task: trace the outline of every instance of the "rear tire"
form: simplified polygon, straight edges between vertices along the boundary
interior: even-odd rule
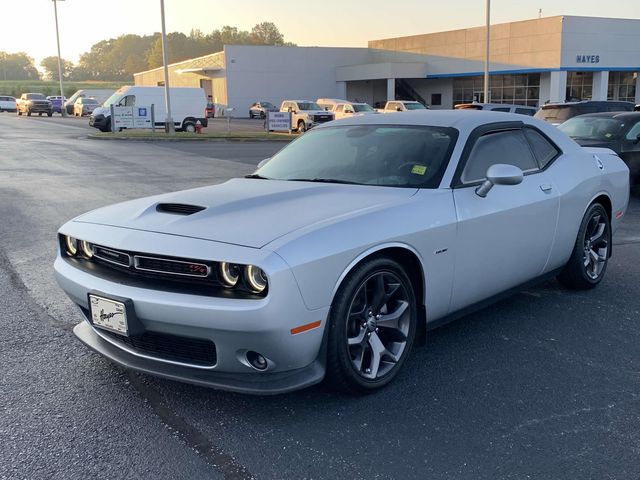
[[[33,113],[29,110],[26,111],[27,116],[31,116],[31,113]]]
[[[252,119],[254,118],[254,116],[251,110],[249,113],[249,118]]]
[[[327,367],[326,384],[336,389],[353,393],[368,393],[383,387],[393,380],[409,355],[415,336],[418,319],[416,300],[411,281],[400,264],[387,257],[372,257],[354,268],[344,280],[332,303],[328,322]]]
[[[17,112],[18,116],[22,116],[22,113],[18,108]]]
[[[261,111],[260,114],[260,119],[265,119],[266,117],[266,115],[264,111]]]
[[[582,220],[571,257],[558,277],[559,282],[567,288],[584,290],[593,288],[599,284],[606,272],[611,244],[611,230],[610,221],[605,208],[600,203],[594,203],[589,207]]]
[[[183,131],[189,133],[195,133],[196,131],[196,127],[195,123],[191,122],[184,122],[182,128]]]

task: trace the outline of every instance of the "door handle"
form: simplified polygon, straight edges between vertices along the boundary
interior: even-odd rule
[[[540,184],[540,188],[543,192],[547,193],[551,191],[553,187],[552,186],[551,184],[542,184],[541,186]]]

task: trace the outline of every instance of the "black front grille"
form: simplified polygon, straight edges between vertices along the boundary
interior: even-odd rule
[[[333,117],[330,115],[316,115],[314,119],[314,121],[319,122],[325,122],[333,120]]]
[[[126,267],[129,267],[131,263],[131,259],[129,254],[117,250],[111,249],[96,245],[93,245],[93,252],[95,257],[101,260],[119,265]]]
[[[170,203],[162,203],[157,205],[156,210],[162,213],[167,213],[183,215],[191,215],[198,212],[203,211],[206,207],[201,206],[184,204]]]
[[[135,255],[134,258],[134,265],[135,269],[163,274],[174,275],[179,275],[191,277],[207,277],[210,273],[210,267],[206,264],[194,262],[171,260],[154,257],[140,256]]]
[[[135,337],[128,337],[104,330],[100,330],[101,334],[105,335],[117,343],[124,345],[137,352],[143,354],[165,360],[206,367],[213,367],[217,361],[217,354],[215,345],[211,340],[177,336],[149,331]]]

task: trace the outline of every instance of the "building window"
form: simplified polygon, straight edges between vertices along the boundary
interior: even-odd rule
[[[593,73],[591,72],[567,72],[566,101],[573,101],[588,100],[592,99]]]
[[[525,105],[535,107],[539,105],[540,73],[532,73],[528,74],[516,74],[490,75],[489,95],[490,95],[488,102],[484,102],[483,93],[483,77],[479,76],[456,78],[453,81],[453,102],[454,106],[461,103],[469,103],[475,101],[483,103],[500,103],[521,105]]]
[[[438,106],[442,105],[442,95],[439,93],[435,94],[431,94],[431,101],[430,105],[434,106]]]
[[[636,90],[636,83],[638,72],[609,72],[608,96],[608,100],[628,101],[635,102]]]

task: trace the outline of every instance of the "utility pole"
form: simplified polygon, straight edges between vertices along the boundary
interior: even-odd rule
[[[65,1],[63,0],[52,0],[54,5],[54,11],[56,30],[57,46],[58,60],[59,82],[60,91],[61,99],[61,114],[64,118],[66,115],[66,109],[64,105],[64,100],[65,98],[63,86],[62,61],[60,49],[59,30],[58,26],[57,3],[59,1]]]
[[[484,103],[489,103],[489,68],[490,46],[490,0],[486,0],[486,50],[485,54],[484,77]]]
[[[166,41],[165,15],[164,4],[164,0],[160,0],[161,12],[162,34],[162,50],[163,54],[164,76],[166,116],[165,123],[165,131],[170,134],[175,133],[175,126],[172,119],[170,101],[170,90],[168,68],[168,57]]]

